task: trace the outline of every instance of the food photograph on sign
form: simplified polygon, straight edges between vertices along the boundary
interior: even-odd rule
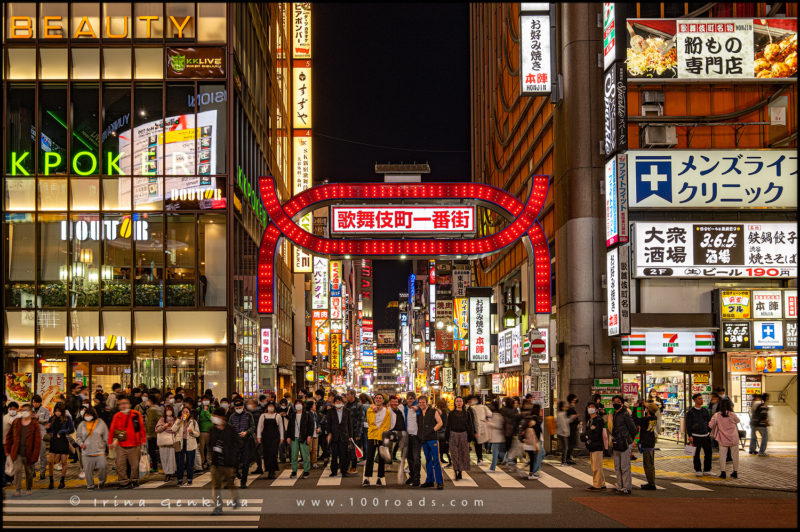
[[[628,75],[632,78],[663,80],[669,79],[688,80],[719,79],[784,79],[797,75],[797,20],[793,18],[754,19],[733,18],[724,19],[627,19],[626,26],[628,37],[627,59]]]

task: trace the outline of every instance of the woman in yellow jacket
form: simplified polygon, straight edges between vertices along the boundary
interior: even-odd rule
[[[378,478],[376,484],[378,486],[384,486],[385,462],[378,451],[382,440],[383,433],[390,429],[391,417],[389,410],[384,405],[384,397],[381,393],[374,396],[374,402],[367,411],[368,434],[368,438],[366,446],[366,464],[364,476],[363,486],[369,486],[376,454],[378,455]]]

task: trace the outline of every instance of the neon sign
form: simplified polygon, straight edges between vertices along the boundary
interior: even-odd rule
[[[332,233],[471,233],[475,231],[475,206],[390,206],[368,207],[348,207],[332,206]]]
[[[108,335],[110,336],[91,336],[65,337],[64,348],[64,352],[81,353],[85,353],[89,352],[94,353],[127,353],[127,339],[122,336]]]

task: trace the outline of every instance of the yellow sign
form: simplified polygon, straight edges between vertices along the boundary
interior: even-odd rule
[[[341,333],[332,333],[330,336],[330,369],[341,369],[340,358]]]
[[[721,314],[721,319],[749,319],[751,316],[750,291],[746,290],[742,291],[724,291],[720,291],[721,306],[720,310]]]
[[[305,377],[306,381],[313,382],[314,380],[314,372],[312,371],[307,371],[305,375]]]

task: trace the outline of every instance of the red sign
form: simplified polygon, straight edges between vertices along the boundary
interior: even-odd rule
[[[271,221],[264,233],[259,251],[258,282],[258,313],[274,314],[275,290],[274,276],[278,240],[284,235],[295,245],[309,252],[323,256],[337,256],[354,255],[370,257],[433,256],[444,259],[455,258],[479,258],[496,252],[514,243],[524,236],[529,236],[533,248],[535,299],[532,306],[537,313],[551,313],[549,247],[542,228],[537,219],[546,199],[549,182],[549,176],[533,176],[530,194],[525,204],[507,192],[492,186],[479,183],[411,183],[325,184],[302,191],[282,205],[278,197],[273,176],[259,178],[260,195]],[[513,218],[503,230],[481,238],[446,239],[442,238],[402,239],[353,238],[334,239],[317,236],[304,229],[293,220],[294,215],[306,213],[316,204],[333,202],[339,200],[389,200],[407,199],[468,200],[508,212]]]
[[[545,340],[540,338],[538,339],[534,339],[531,343],[531,349],[534,353],[539,354],[545,352],[547,346]]]
[[[362,207],[349,207],[333,206],[332,211],[332,233],[409,233],[470,233],[475,231],[475,206],[396,206]]]

